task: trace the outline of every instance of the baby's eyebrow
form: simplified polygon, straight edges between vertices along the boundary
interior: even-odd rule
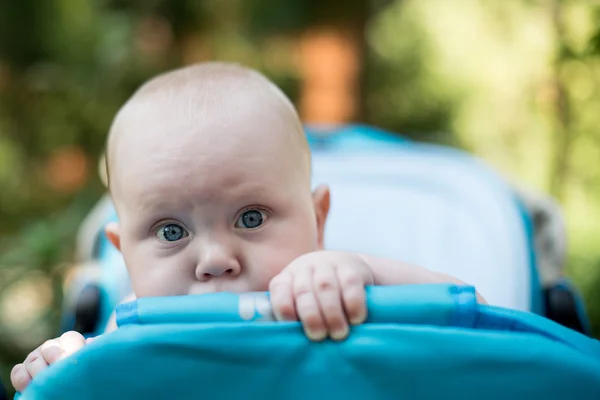
[[[133,207],[134,213],[138,214],[139,218],[145,220],[155,220],[157,223],[160,219],[169,218],[176,218],[189,213],[193,210],[193,205],[189,202],[183,201],[180,199],[175,199],[171,201],[166,201],[163,199],[154,201],[148,199],[137,203]]]

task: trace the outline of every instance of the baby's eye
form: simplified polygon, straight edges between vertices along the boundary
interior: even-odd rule
[[[253,209],[244,212],[238,219],[235,224],[236,229],[237,228],[252,229],[261,226],[266,219],[267,215],[264,211]]]
[[[189,235],[189,233],[183,227],[178,224],[171,223],[160,227],[156,232],[156,236],[162,241],[170,242],[174,242],[180,240],[185,237]]]

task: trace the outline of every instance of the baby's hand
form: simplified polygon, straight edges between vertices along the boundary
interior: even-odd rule
[[[313,340],[322,340],[328,336],[335,340],[341,340],[347,337],[349,330],[349,324],[356,325],[365,321],[367,315],[365,286],[374,284],[374,278],[370,266],[359,256],[351,253],[328,251],[320,251],[301,256],[295,260],[270,282],[269,290],[274,313],[278,320],[294,321],[300,320],[308,337]]]
[[[65,332],[60,338],[49,340],[30,353],[22,364],[18,364],[12,369],[11,376],[11,381],[14,387],[17,391],[22,392],[29,384],[33,378],[50,365],[63,358],[74,353],[85,345],[86,341],[80,333],[73,331]]]

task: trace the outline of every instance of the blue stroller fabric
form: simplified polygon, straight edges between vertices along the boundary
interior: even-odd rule
[[[201,399],[275,398],[296,399],[470,399],[600,399],[600,343],[532,313],[476,304],[474,288],[452,285],[367,287],[368,319],[365,324],[355,327],[346,341],[309,342],[298,323],[272,322],[267,293],[230,294],[226,293],[160,298],[146,298],[120,306],[118,312],[120,329],[95,341],[76,354],[53,365],[37,377],[22,395],[20,399]]]

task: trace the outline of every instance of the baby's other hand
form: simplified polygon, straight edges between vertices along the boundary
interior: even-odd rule
[[[304,255],[296,259],[279,274],[271,280],[269,290],[274,313],[278,320],[293,321],[301,321],[306,334],[310,339],[318,341],[330,336],[333,340],[344,340],[349,332],[349,325],[356,325],[365,321],[367,315],[365,286],[374,284],[373,272],[365,260],[356,254],[334,251],[319,251]]]
[[[59,360],[74,353],[86,344],[86,340],[80,333],[73,331],[65,332],[60,338],[49,340],[28,355],[24,362],[15,366],[12,370],[11,375],[11,382],[16,390],[20,392],[24,391],[33,378],[49,366]]]

